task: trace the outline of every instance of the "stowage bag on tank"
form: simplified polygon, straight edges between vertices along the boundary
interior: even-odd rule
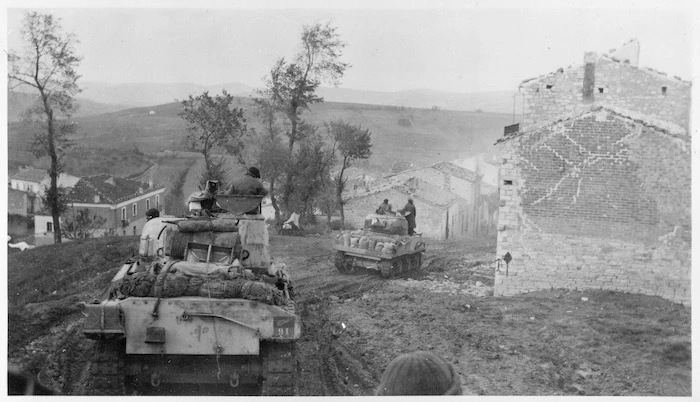
[[[148,296],[157,276],[148,272],[139,272],[134,274],[126,276],[119,285],[118,289],[121,294],[127,297],[131,296],[140,297],[144,297]]]
[[[232,219],[214,219],[210,220],[186,220],[177,222],[179,231],[188,233],[195,232],[234,232],[238,231],[237,221]]]

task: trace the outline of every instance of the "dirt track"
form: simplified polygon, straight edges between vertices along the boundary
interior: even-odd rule
[[[372,395],[387,364],[399,354],[415,350],[429,350],[446,358],[459,370],[465,393],[488,395],[690,395],[690,309],[658,298],[601,291],[584,293],[555,290],[508,298],[492,298],[494,238],[447,243],[433,242],[425,256],[422,271],[390,280],[372,274],[342,275],[333,267],[330,237],[286,237],[271,236],[272,255],[287,264],[295,281],[299,313],[303,322],[302,339],[297,343],[299,355],[297,395]],[[35,313],[34,320],[54,314],[51,330],[20,348],[9,350],[10,363],[38,374],[40,380],[63,394],[81,395],[87,380],[84,370],[92,342],[85,340],[80,332],[81,314],[70,306],[93,295],[78,294],[61,299],[27,306],[27,311]],[[11,316],[9,325],[31,325]],[[331,328],[345,328],[333,333]]]

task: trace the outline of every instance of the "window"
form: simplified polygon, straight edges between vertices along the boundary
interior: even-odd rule
[[[159,206],[159,195],[156,195],[155,198],[155,206],[158,210]]]
[[[603,87],[599,87],[598,89],[599,93],[603,93],[605,92],[605,88]]]
[[[547,84],[546,87],[546,89],[552,89],[553,85],[554,84]]]
[[[135,204],[132,204],[132,216],[136,216],[137,214],[137,203],[133,203]]]
[[[124,206],[122,209],[121,218],[122,220],[126,220],[126,209]]]
[[[146,199],[146,210],[149,210],[150,208],[150,199]]]
[[[662,86],[661,91],[662,95],[664,95],[664,97],[667,93],[667,88],[666,86]]]
[[[47,222],[47,233],[52,232],[53,232],[53,223],[51,222]]]
[[[504,185],[512,185],[513,183],[513,181],[511,180],[504,180]]]

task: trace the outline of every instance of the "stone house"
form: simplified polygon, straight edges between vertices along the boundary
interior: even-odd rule
[[[519,91],[523,97],[523,130],[529,130],[531,126],[547,124],[563,116],[570,116],[589,109],[591,105],[606,105],[628,110],[634,114],[641,114],[657,120],[673,122],[688,130],[689,126],[691,83],[655,70],[638,66],[640,47],[639,41],[633,40],[620,47],[602,55],[592,52],[584,53],[583,64],[559,69],[554,72],[535,78],[524,80],[519,86]]]
[[[509,295],[549,288],[588,289],[606,289],[656,295],[678,302],[690,303],[691,237],[691,144],[683,113],[677,113],[678,124],[654,118],[662,113],[632,113],[627,109],[592,105],[587,109],[546,124],[531,125],[531,129],[509,133],[496,144],[502,156],[497,256],[509,253],[513,258],[508,265],[502,264],[495,278],[494,295]]]
[[[164,196],[166,188],[128,179],[102,175],[81,178],[68,195],[68,209],[67,215],[82,213],[86,208],[92,215],[105,217],[106,221],[103,229],[95,233],[97,236],[104,235],[139,235],[146,221],[145,215],[147,210],[155,208],[164,214]]]
[[[349,167],[344,172],[344,177],[346,180],[344,192],[344,197],[350,197],[365,192],[370,191],[372,184],[376,181],[376,177],[366,172],[362,169],[355,167]],[[340,172],[336,171],[332,173],[334,177]]]
[[[415,178],[405,180],[395,179],[386,181],[366,193],[359,194],[346,200],[344,208],[346,223],[355,228],[363,227],[366,215],[373,212],[387,198],[395,211],[404,207],[409,197],[413,199],[416,210],[416,232],[421,233],[424,237],[441,240],[463,237],[467,234],[467,201],[455,194]]]
[[[468,206],[464,208],[466,228],[466,233],[473,234],[483,234],[494,231],[496,227],[495,212],[497,208],[495,197],[484,197],[490,187],[482,182],[482,175],[451,162],[442,161],[426,167],[408,170],[387,176],[387,179],[403,181],[415,178],[416,179],[457,195],[466,202]]]
[[[25,191],[17,190],[13,188],[8,188],[8,206],[7,213],[10,215],[17,215],[26,217],[28,214],[29,205],[28,198],[28,193]]]
[[[27,214],[31,215],[39,212],[43,206],[42,197],[45,188],[49,186],[50,180],[47,170],[27,166],[18,170],[20,171],[10,175],[9,188],[15,190],[24,192],[26,195],[26,204]],[[81,178],[63,173],[58,176],[58,185],[67,189],[72,187]]]

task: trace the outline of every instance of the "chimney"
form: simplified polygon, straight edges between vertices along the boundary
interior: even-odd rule
[[[583,103],[590,103],[594,102],[595,76],[595,69],[596,63],[598,58],[596,52],[584,52],[584,74],[582,91],[583,99]]]
[[[100,201],[101,199],[99,194],[95,194],[97,195],[94,195],[94,203],[100,203]]]

